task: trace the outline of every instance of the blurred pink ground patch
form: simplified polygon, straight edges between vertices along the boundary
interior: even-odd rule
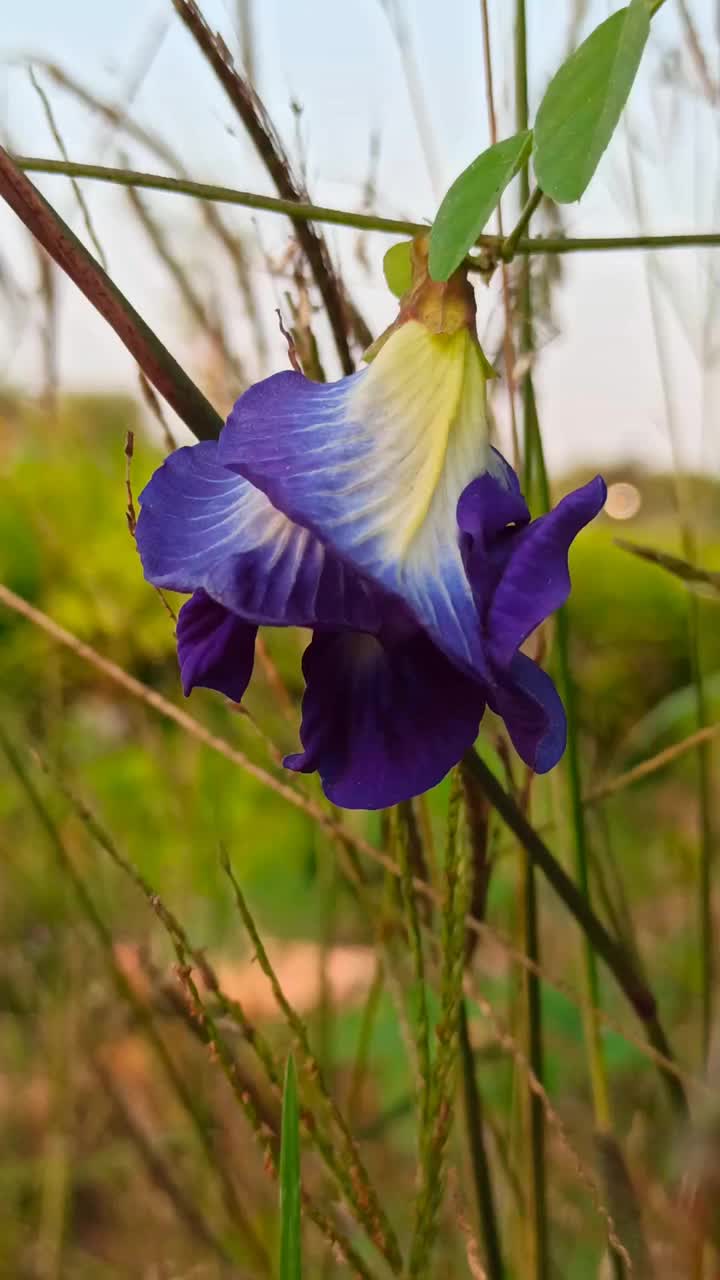
[[[319,1004],[325,991],[332,1004],[345,1005],[358,1003],[368,990],[375,972],[376,958],[372,949],[360,946],[335,946],[325,949],[315,943],[271,940],[265,944],[268,955],[282,989],[291,1005],[299,1012],[307,1013]],[[269,982],[256,960],[252,958],[240,964],[229,961],[218,961],[215,966],[220,985],[227,996],[239,1001],[250,1018],[273,1018],[278,1010]]]

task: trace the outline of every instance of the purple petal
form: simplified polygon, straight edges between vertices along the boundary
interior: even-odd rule
[[[602,509],[606,496],[606,485],[600,476],[567,495],[555,509],[514,534],[509,554],[486,617],[486,626],[492,662],[501,668],[507,667],[520,645],[545,618],[565,603],[571,587],[568,565],[569,548],[576,535]]]
[[[513,658],[508,671],[488,694],[488,704],[504,721],[514,747],[525,763],[537,773],[545,773],[555,766],[565,750],[567,729],[563,705],[551,678],[526,655],[519,653]]]
[[[489,549],[495,539],[511,524],[524,525],[528,523],[530,516],[516,473],[497,450],[491,449],[491,469],[474,479],[462,493],[457,506],[457,520],[461,531],[480,539],[485,549]]]
[[[142,508],[137,527],[137,542],[146,578],[156,585],[183,592],[203,589],[208,595],[248,621],[272,625],[334,625],[373,630],[379,625],[373,596],[362,577],[325,549],[313,534],[293,523],[273,507],[267,497],[245,479],[219,464],[217,443],[205,442],[173,452],[156,472],[140,497]]]
[[[484,688],[458,671],[421,631],[395,643],[365,635],[316,633],[302,660],[306,683],[301,731],[304,752],[285,758],[287,768],[303,772],[319,771],[326,796],[337,805],[352,809],[381,809],[421,793],[436,785],[475,741],[484,707]]]
[[[197,590],[181,609],[177,625],[177,646],[183,689],[186,697],[196,687],[209,688],[222,693],[236,702],[241,701],[252,675],[257,626],[242,620],[209,597],[203,590]]]
[[[461,545],[465,567],[480,614],[484,617],[518,535],[518,531],[528,524],[530,515],[515,472],[496,450],[492,450],[493,461],[492,470],[472,481],[463,492],[457,505],[457,519],[461,534]]]

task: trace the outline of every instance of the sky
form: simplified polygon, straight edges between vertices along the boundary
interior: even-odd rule
[[[380,139],[372,207],[383,214],[430,220],[450,181],[488,142],[479,0],[342,0],[244,0],[252,16],[255,84],[293,157],[304,156],[309,190],[316,202],[352,209],[361,207],[373,136]],[[674,462],[713,472],[720,466],[720,341],[719,304],[720,249],[655,255],[618,253],[565,257],[551,322],[541,325],[536,375],[548,462],[557,473],[577,464],[640,462],[660,469]],[[272,187],[217,84],[166,0],[64,0],[29,0],[5,7],[0,34],[0,128],[16,151],[56,157],[57,148],[26,66],[31,57],[71,159],[116,165],[123,146],[137,169],[163,167],[140,146],[131,146],[43,74],[42,61],[54,62],[109,102],[124,103],[132,91],[131,116],[168,140],[196,179],[272,193]],[[657,15],[624,124],[617,132],[583,201],[562,210],[566,232],[577,236],[720,229],[720,112],[703,98],[672,0]],[[202,346],[167,271],[157,261],[122,192],[88,182],[82,187],[113,278],[178,358],[194,369]],[[69,282],[60,282],[60,368],[63,387],[137,390],[136,369],[125,349]],[[185,199],[157,194],[150,203],[197,286],[221,301],[230,335],[242,348],[250,342],[249,324],[226,264],[203,235],[197,209]],[[579,9],[578,40],[618,5],[601,0],[528,0],[531,114],[567,48],[571,14]],[[287,353],[273,318],[283,290],[266,275],[265,254],[281,259],[290,239],[285,218],[226,208],[223,216],[246,237],[267,324],[271,368],[286,367]],[[357,233],[328,227],[328,243],[373,331],[391,321],[395,304],[382,279],[381,257],[393,240],[370,234],[362,241],[370,269],[357,256]],[[38,387],[41,351],[37,304],[27,313],[0,302],[0,382],[31,391]],[[512,5],[506,0],[489,0],[500,136],[513,133],[511,70]],[[30,295],[37,289],[38,267],[26,233],[7,208],[0,208],[0,271]],[[203,11],[234,53],[241,57],[240,0],[204,0]],[[690,0],[712,74],[720,75],[720,37],[715,29],[714,0]],[[497,341],[501,310],[500,281],[478,289],[479,328],[490,349]],[[66,178],[34,178],[78,233],[84,235],[75,197]],[[393,14],[400,17],[409,59],[401,56]],[[514,214],[512,191],[504,209],[508,224]],[[338,376],[328,345],[327,373]],[[502,388],[497,411],[504,424]]]

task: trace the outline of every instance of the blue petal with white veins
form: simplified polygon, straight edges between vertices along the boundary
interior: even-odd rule
[[[373,630],[377,627],[377,605],[368,587],[357,573],[326,549],[312,533],[291,521],[271,504],[267,497],[244,478],[220,465],[217,442],[205,442],[173,452],[156,472],[140,496],[141,510],[135,534],[146,578],[156,586],[183,592],[205,591],[210,598],[250,622],[269,625],[331,625]]]

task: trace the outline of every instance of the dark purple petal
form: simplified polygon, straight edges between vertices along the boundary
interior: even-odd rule
[[[458,503],[457,514],[464,565],[480,615],[484,617],[512,550],[519,531],[529,523],[530,515],[515,472],[496,450],[492,450],[493,460],[492,470],[473,480],[463,492]]]
[[[510,524],[526,525],[531,516],[521,491],[518,476],[497,450],[491,449],[492,461],[489,470],[472,481],[462,493],[457,506],[457,519],[460,530],[480,539],[484,548],[489,549],[492,543]]]
[[[513,659],[508,670],[488,694],[488,705],[504,720],[513,745],[524,762],[537,773],[545,773],[555,766],[565,750],[567,731],[565,714],[562,702],[550,676],[526,655],[518,652]]]
[[[183,689],[186,697],[196,687],[209,688],[222,693],[236,702],[240,702],[246,690],[252,674],[257,626],[242,620],[214,601],[202,590],[197,590],[183,606],[178,617],[177,630],[177,646]]]
[[[137,526],[137,542],[146,578],[155,585],[184,592],[203,589],[208,595],[248,621],[272,625],[334,625],[373,630],[379,625],[373,594],[360,575],[331,553],[310,533],[274,509],[267,497],[247,481],[218,462],[218,444],[207,441],[172,453],[155,473],[140,497],[142,507]]]
[[[566,602],[571,586],[568,565],[568,551],[575,536],[602,509],[606,496],[606,485],[600,476],[567,495],[553,510],[512,535],[512,544],[500,579],[494,591],[486,618],[486,629],[492,662],[501,668],[507,667],[520,645],[543,620]]]
[[[377,809],[387,807],[425,791],[437,784],[475,741],[484,707],[484,688],[459,672],[417,628],[413,635],[390,645],[375,637],[348,633],[316,633],[302,660],[306,683],[301,731],[304,752],[285,758],[286,767],[301,772],[319,771],[326,796],[337,805],[352,809]]]

